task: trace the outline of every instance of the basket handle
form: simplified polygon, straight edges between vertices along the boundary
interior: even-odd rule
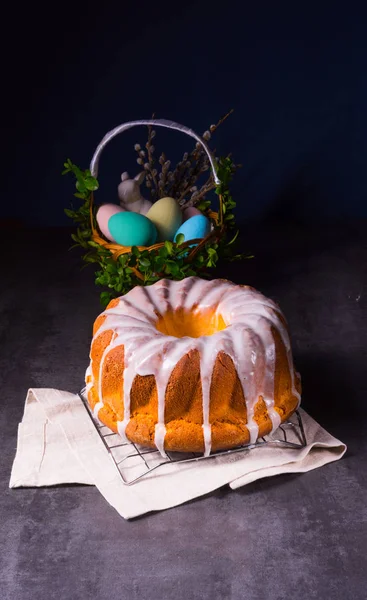
[[[143,125],[151,125],[158,126],[180,131],[196,139],[204,149],[208,157],[212,170],[214,181],[218,186],[221,183],[217,173],[217,167],[215,159],[205,141],[191,129],[173,121],[162,119],[150,119],[146,120],[139,120],[127,122],[118,126],[106,134],[99,144],[94,154],[90,164],[91,175],[94,177],[98,177],[98,170],[100,155],[107,144],[117,135],[133,127]]]

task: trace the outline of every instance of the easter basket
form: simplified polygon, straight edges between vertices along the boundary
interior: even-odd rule
[[[77,208],[65,209],[65,213],[79,226],[72,236],[76,246],[80,246],[86,251],[83,256],[84,263],[96,263],[99,267],[96,273],[95,283],[106,288],[101,294],[101,301],[104,306],[114,297],[122,295],[137,285],[150,285],[163,278],[179,280],[192,275],[206,277],[221,257],[232,259],[248,257],[233,250],[238,233],[235,229],[233,211],[235,204],[229,189],[230,180],[238,165],[234,164],[230,156],[219,158],[210,150],[207,141],[228,114],[200,137],[193,130],[172,121],[155,118],[128,122],[118,126],[106,134],[95,151],[88,170],[81,170],[69,159],[65,162],[63,174],[72,172],[76,179],[76,195],[83,203]],[[208,221],[208,226],[204,237],[186,239],[184,234],[179,233],[170,239],[161,239],[150,245],[123,245],[110,240],[102,232],[97,221],[98,207],[93,196],[99,187],[98,178],[99,161],[104,148],[114,137],[135,126],[146,126],[148,130],[148,140],[143,151],[138,143],[134,146],[138,154],[138,164],[143,165],[146,182],[153,204],[161,199],[176,201],[183,214],[188,209],[196,208],[196,212],[205,216]],[[156,126],[180,131],[195,139],[196,144],[191,153],[185,153],[182,161],[177,164],[175,170],[169,171],[170,163],[163,152],[158,160],[162,170],[159,174],[155,166],[156,162],[152,157],[154,150],[152,143]],[[194,184],[206,170],[210,175],[199,190]],[[215,191],[217,202],[216,211],[206,196],[211,190]],[[129,175],[123,174],[122,181],[126,180]]]

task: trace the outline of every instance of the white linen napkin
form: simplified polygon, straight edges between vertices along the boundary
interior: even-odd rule
[[[107,500],[121,516],[128,519],[153,511],[170,508],[210,492],[226,484],[235,489],[261,478],[283,473],[305,472],[340,459],[346,451],[346,446],[327,432],[302,409],[300,410],[308,445],[301,449],[295,449],[269,446],[199,461],[184,463],[174,463],[163,466],[129,486],[124,484],[116,467],[105,447],[79,395],[59,390],[41,388],[28,390],[23,418],[18,429],[18,442],[9,485],[10,488],[76,483],[95,485]],[[136,474],[142,460],[138,457],[139,464],[132,464],[131,473]],[[126,457],[126,448],[121,448],[122,453],[121,458]]]

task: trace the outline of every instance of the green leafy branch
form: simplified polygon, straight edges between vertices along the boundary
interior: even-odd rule
[[[199,245],[196,251],[190,254],[190,243],[185,241],[183,235],[179,235],[176,242],[166,241],[162,247],[152,250],[146,249],[140,250],[136,247],[132,247],[130,252],[114,258],[109,250],[92,239],[91,214],[95,224],[95,208],[92,204],[92,192],[98,189],[98,180],[91,175],[90,170],[81,170],[69,159],[65,162],[63,174],[72,174],[75,178],[76,192],[74,196],[83,202],[78,208],[65,209],[65,213],[77,224],[77,232],[71,235],[75,246],[80,246],[87,251],[82,258],[86,264],[95,263],[100,267],[96,272],[95,283],[107,289],[100,294],[101,301],[104,306],[113,298],[125,293],[137,285],[150,285],[163,278],[179,280],[192,275],[208,276],[208,269],[215,268],[221,256],[234,259],[244,258],[244,255],[234,255],[233,247],[238,235],[238,231],[228,240],[228,231],[233,228],[235,222],[233,211],[236,205],[229,190],[229,185],[236,167],[229,156],[218,161],[218,173],[221,183],[215,190],[222,200],[222,210],[219,216],[219,222],[215,226],[212,237],[204,245]],[[209,200],[203,200],[197,207],[207,214],[211,204]]]
[[[97,179],[91,175],[89,168],[83,171],[78,167],[68,158],[64,165],[64,170],[62,171],[62,175],[70,173],[73,173],[76,179],[76,185],[77,193],[74,194],[74,196],[82,199],[88,199],[92,191],[96,191],[99,187]]]

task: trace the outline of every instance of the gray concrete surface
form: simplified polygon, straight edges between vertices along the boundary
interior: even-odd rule
[[[367,222],[349,222],[336,225],[260,225],[243,228],[244,248],[254,251],[257,258],[239,265],[226,266],[217,274],[256,286],[281,304],[290,324],[296,365],[303,378],[303,406],[326,428],[349,445],[345,459],[308,474],[279,476],[263,480],[234,492],[226,488],[180,507],[126,522],[108,505],[95,488],[84,486],[8,490],[8,483],[16,446],[17,425],[21,418],[27,387],[54,387],[75,391],[80,388],[87,362],[92,322],[101,309],[91,270],[81,270],[77,251],[68,252],[70,233],[66,230],[17,231],[11,237],[2,235],[0,314],[1,443],[1,476],[0,599],[5,600],[84,600],[89,597],[98,600],[207,600],[287,600],[291,598],[326,600],[367,599],[367,468],[367,387],[366,383],[367,311]]]

